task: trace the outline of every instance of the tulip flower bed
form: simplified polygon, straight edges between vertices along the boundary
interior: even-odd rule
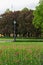
[[[43,42],[0,42],[0,65],[43,65]]]

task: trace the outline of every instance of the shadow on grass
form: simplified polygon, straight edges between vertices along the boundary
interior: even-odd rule
[[[18,40],[14,41],[13,39],[13,42],[43,42],[43,39],[30,39],[24,40],[20,39],[22,40]]]
[[[43,42],[43,39],[17,39],[14,41],[14,39],[7,39],[5,40],[1,39],[0,42],[39,42]]]

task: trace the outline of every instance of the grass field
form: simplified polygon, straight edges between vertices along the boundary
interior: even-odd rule
[[[0,39],[0,65],[43,65],[43,42],[20,42],[18,41],[18,42],[14,42],[12,41],[10,42],[10,41],[8,41],[8,39]],[[9,39],[9,40],[12,40],[12,39]],[[7,40],[7,41],[6,41]]]

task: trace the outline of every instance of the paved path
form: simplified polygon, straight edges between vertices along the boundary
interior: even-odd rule
[[[0,40],[0,42],[12,42],[14,40],[12,39],[7,39],[3,40]]]

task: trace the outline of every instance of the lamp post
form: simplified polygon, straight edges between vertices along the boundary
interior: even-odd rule
[[[14,41],[16,41],[16,21],[14,21]]]

